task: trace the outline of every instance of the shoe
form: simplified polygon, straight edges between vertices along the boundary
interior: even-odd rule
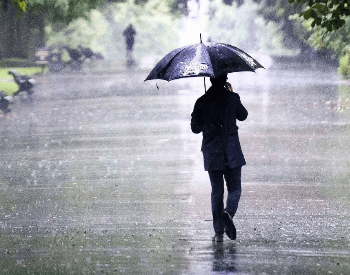
[[[212,239],[213,242],[223,242],[223,235],[219,234],[215,234],[213,238]]]
[[[236,229],[232,220],[233,217],[226,211],[224,211],[222,215],[223,215],[223,218],[225,226],[225,232],[228,237],[232,240],[235,240],[236,238]]]

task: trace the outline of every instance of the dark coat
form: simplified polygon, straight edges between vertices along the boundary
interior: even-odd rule
[[[191,124],[192,131],[197,134],[203,132],[202,150],[204,159],[204,167],[206,171],[211,170],[224,170],[228,164],[232,168],[242,166],[246,164],[241,148],[238,135],[238,128],[236,124],[236,119],[242,121],[246,119],[249,114],[241,102],[238,94],[228,91],[225,87],[212,86],[205,94],[196,101],[192,115]]]
[[[134,38],[136,34],[135,28],[134,30],[132,23],[123,31],[123,35],[124,35],[126,40],[127,50],[132,50],[133,48],[134,42]]]

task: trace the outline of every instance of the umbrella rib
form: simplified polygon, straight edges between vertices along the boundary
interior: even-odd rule
[[[243,51],[233,46],[227,44],[221,43],[211,43],[207,45],[208,52],[212,52],[209,54],[212,64],[217,64],[219,60],[224,63],[230,64],[230,58],[226,57],[220,57],[220,54],[216,54],[216,49],[219,51],[218,47],[221,47],[225,49],[238,57],[242,65],[246,66],[246,71],[251,71],[255,72],[256,67],[255,64],[255,60]],[[220,68],[220,67],[213,66],[213,70],[215,70],[214,75],[218,75],[223,73]],[[228,70],[227,73],[233,72],[242,71],[241,69],[237,70]],[[247,61],[247,58],[251,59],[251,62]]]
[[[187,47],[183,47],[174,50],[169,53],[158,62],[155,68],[151,71],[149,75],[145,80],[150,80],[154,78],[148,79],[152,74],[156,73],[158,75],[162,75],[162,71],[163,73],[167,67],[168,68],[169,61],[168,61],[166,66],[162,68],[161,67],[159,71],[157,70],[157,66],[162,67],[162,65],[160,65],[164,59],[165,61],[169,55],[171,55],[174,51],[178,51],[174,55],[170,60],[172,61],[175,56],[184,49]],[[171,81],[164,78],[159,78],[164,80]]]
[[[176,57],[185,49],[189,48],[190,47],[196,46],[198,44],[195,44],[191,45],[187,47],[180,48],[180,50],[169,60],[167,64],[161,71],[162,72],[167,70],[171,65],[171,64]],[[173,78],[171,79],[166,79],[168,82],[177,78]]]
[[[167,60],[167,64],[160,70],[158,74],[162,75],[164,77],[165,74],[164,73],[170,66],[175,57],[179,55],[179,53],[181,53],[183,49],[187,48],[185,47],[183,47],[177,50],[179,51],[168,61]],[[163,78],[163,79],[168,81],[168,82],[174,79],[169,79]]]
[[[199,44],[194,44],[179,48],[172,51],[160,60],[145,80],[157,79],[161,79],[169,81],[181,78],[194,77],[215,77],[221,74],[244,71],[254,71],[259,68],[264,68],[258,61],[242,50],[234,46],[223,43],[201,43]]]
[[[172,62],[175,58],[175,57],[179,55],[179,54],[182,50],[182,49],[172,57],[167,64],[161,71],[162,72],[167,70],[170,66]],[[172,80],[173,79],[166,79],[168,82]]]
[[[255,72],[255,69],[261,68],[265,69],[260,63],[247,53],[240,49],[234,46],[228,44],[222,43],[218,43],[226,48],[231,49],[229,48],[233,49],[238,52],[238,53],[249,67],[251,67]],[[248,63],[244,57],[244,55],[249,56],[247,57],[251,58],[251,62],[254,64],[252,66],[248,60]]]

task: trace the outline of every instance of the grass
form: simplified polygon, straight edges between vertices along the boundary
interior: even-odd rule
[[[16,83],[14,81],[13,76],[8,74],[8,71],[11,69],[17,70],[18,73],[23,74],[30,75],[34,75],[40,73],[41,73],[41,67],[24,67],[20,68],[0,68],[0,91],[3,91],[5,95],[10,95],[17,91],[18,87]]]

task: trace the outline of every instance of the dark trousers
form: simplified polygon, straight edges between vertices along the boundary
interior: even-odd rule
[[[228,167],[224,170],[208,170],[212,188],[211,197],[212,212],[213,220],[213,225],[215,233],[220,234],[224,234],[224,222],[222,216],[223,210],[227,211],[233,215],[236,213],[241,194],[241,167],[231,168]],[[227,196],[226,205],[224,208],[224,180],[225,178],[228,195]]]

